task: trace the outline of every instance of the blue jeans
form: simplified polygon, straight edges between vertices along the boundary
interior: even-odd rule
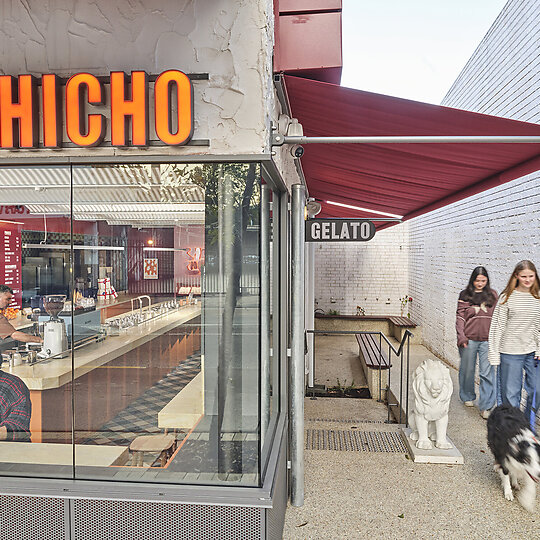
[[[501,361],[500,368],[501,390],[502,403],[520,408],[522,389],[523,387],[528,395],[525,410],[525,416],[529,421],[532,405],[533,396],[535,388],[540,388],[538,380],[540,369],[535,369],[534,352],[526,354],[500,354]],[[538,408],[538,404],[540,397],[537,392],[534,408],[535,412]]]
[[[459,393],[461,401],[473,401],[476,399],[475,386],[475,373],[476,359],[478,356],[479,374],[480,378],[479,397],[478,406],[480,410],[489,410],[495,405],[496,397],[496,373],[494,368],[489,364],[488,357],[488,342],[469,340],[467,347],[458,347],[461,360],[459,370]]]
[[[498,406],[502,405],[502,401],[501,374],[501,370],[500,365],[496,366],[497,376],[497,406]]]

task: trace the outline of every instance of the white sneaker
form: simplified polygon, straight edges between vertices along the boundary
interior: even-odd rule
[[[464,405],[468,407],[473,407],[474,405],[474,401],[466,401],[465,400]]]
[[[487,420],[489,418],[491,411],[492,410],[483,410],[485,411],[480,411],[480,415],[483,416],[481,417]]]

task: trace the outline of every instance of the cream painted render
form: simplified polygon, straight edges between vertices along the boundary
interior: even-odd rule
[[[193,140],[210,140],[209,146],[155,147],[128,149],[105,147],[89,149],[74,149],[0,152],[0,157],[87,156],[136,156],[250,155],[270,154],[271,122],[276,122],[281,111],[275,95],[272,76],[273,32],[273,2],[269,0],[140,0],[136,2],[125,0],[60,0],[47,2],[30,0],[26,2],[4,2],[0,4],[0,39],[2,59],[2,73],[10,75],[54,73],[64,78],[83,70],[97,76],[108,76],[111,71],[143,70],[152,76],[168,69],[177,69],[189,74],[208,73],[209,80],[194,80],[195,122]],[[291,157],[281,156],[279,160],[290,184],[299,180]]]

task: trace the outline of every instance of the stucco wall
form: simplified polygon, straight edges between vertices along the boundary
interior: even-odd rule
[[[269,152],[269,133],[274,95],[272,78],[273,22],[273,5],[271,0],[136,0],[72,0],[28,1],[12,0],[0,3],[0,42],[3,73],[8,75],[55,73],[64,77],[83,71],[103,76],[114,70],[144,70],[149,74],[158,74],[167,69],[178,69],[187,73],[209,73],[209,81],[194,81],[195,109],[194,139],[210,139],[210,146],[136,149],[137,154],[248,154]],[[54,155],[106,155],[131,154],[136,151],[105,148],[90,150],[73,149],[54,151]],[[36,158],[35,152],[15,151],[9,157],[31,155]]]

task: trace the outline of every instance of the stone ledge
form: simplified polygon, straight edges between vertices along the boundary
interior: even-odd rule
[[[437,448],[433,445],[433,448],[429,450],[418,449],[415,445],[415,441],[410,440],[411,428],[402,428],[401,430],[410,455],[413,462],[418,463],[443,464],[464,464],[464,460],[463,456],[455,446],[451,439],[447,437],[447,441],[453,445],[451,449],[445,450]]]
[[[389,337],[393,337],[400,342],[406,329],[393,324],[390,320],[391,315],[355,316],[357,315],[329,315],[315,314],[315,330],[320,331],[337,331],[341,330],[346,331],[368,331],[381,332]],[[413,335],[411,339],[411,344],[422,344],[422,330],[420,326],[409,329]]]

